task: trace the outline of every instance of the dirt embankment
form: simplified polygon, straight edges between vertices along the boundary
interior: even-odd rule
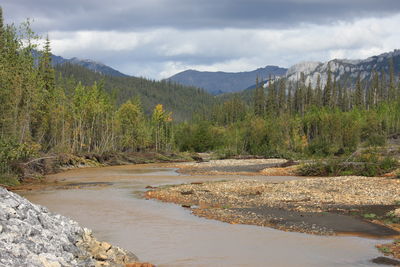
[[[58,173],[66,170],[78,168],[109,166],[135,164],[160,163],[171,163],[184,162],[193,160],[190,154],[159,153],[153,152],[142,152],[120,153],[105,153],[101,154],[89,153],[80,155],[64,154],[60,154],[44,155],[38,158],[32,159],[26,162],[15,163],[13,167],[15,174],[19,176],[20,184],[11,186],[3,184],[0,185],[10,190],[33,190],[48,186],[53,186],[53,184],[45,179],[44,176],[50,174]]]

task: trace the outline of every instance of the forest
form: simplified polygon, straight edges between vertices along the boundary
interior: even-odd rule
[[[371,79],[363,80],[359,75],[355,86],[338,83],[330,71],[326,84],[317,83],[315,88],[305,82],[304,74],[297,82],[291,82],[283,78],[272,81],[265,87],[261,81],[257,81],[256,89],[251,91],[251,96],[246,98],[238,93],[221,97],[213,97],[200,89],[182,86],[169,82],[130,77],[108,77],[74,65],[63,65],[53,68],[51,60],[51,44],[50,39],[40,40],[31,29],[29,21],[19,26],[4,24],[1,9],[0,10],[0,175],[0,183],[6,183],[9,178],[18,175],[17,164],[42,155],[54,153],[67,153],[78,155],[89,153],[102,154],[112,152],[152,151],[163,152],[215,152],[221,157],[231,157],[237,155],[256,155],[264,157],[303,158],[339,156],[351,154],[360,146],[384,146],[389,138],[398,138],[400,131],[400,83],[394,72],[394,65],[400,63],[391,61],[389,71],[373,71]],[[33,50],[40,50],[39,59],[33,56]],[[38,42],[44,43],[43,48],[38,47]]]

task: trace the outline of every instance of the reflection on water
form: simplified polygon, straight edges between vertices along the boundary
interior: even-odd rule
[[[148,261],[160,266],[378,266],[369,262],[369,260],[380,255],[374,247],[380,241],[355,237],[323,237],[304,234],[284,232],[264,227],[241,225],[235,225],[199,218],[190,214],[190,210],[171,204],[136,197],[135,192],[144,191],[147,185],[174,184],[219,178],[182,176],[175,173],[174,169],[131,166],[84,169],[53,175],[52,179],[65,180],[69,182],[112,182],[112,185],[107,187],[59,190],[40,192],[29,192],[24,195],[33,202],[47,206],[50,210],[71,217],[83,226],[93,229],[98,239],[105,240],[134,252],[144,261]]]

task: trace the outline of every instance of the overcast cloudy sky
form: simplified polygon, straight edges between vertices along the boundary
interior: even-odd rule
[[[52,44],[53,53],[67,58],[72,57],[87,58],[103,62],[127,74],[158,79],[168,77],[183,70],[190,69],[217,71],[242,71],[251,70],[268,65],[287,67],[300,61],[316,60],[321,61],[337,58],[363,58],[400,48],[400,0],[57,0],[3,0],[1,4],[7,24],[13,22],[18,23],[29,17],[34,19],[33,30],[42,35],[49,34]]]

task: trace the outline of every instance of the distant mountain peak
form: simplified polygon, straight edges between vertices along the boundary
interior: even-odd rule
[[[52,55],[52,59],[53,65],[58,65],[68,63],[82,66],[86,68],[101,74],[105,75],[121,77],[128,77],[128,75],[124,74],[119,71],[112,68],[112,67],[108,66],[103,63],[89,59],[82,59],[75,57],[69,59],[61,57],[61,56]]]
[[[306,84],[310,83],[315,88],[319,76],[321,80],[321,86],[326,85],[328,70],[330,69],[336,81],[348,81],[350,85],[360,75],[361,79],[371,79],[371,74],[373,70],[378,71],[382,71],[388,73],[389,67],[389,59],[393,60],[395,71],[397,74],[400,70],[400,50],[396,48],[396,50],[378,55],[369,57],[363,60],[359,59],[352,60],[348,59],[335,59],[324,62],[302,62],[291,66],[286,74],[287,79],[290,81],[296,81],[300,79],[301,72],[305,74]]]
[[[191,70],[186,70],[174,75],[167,79],[178,83],[184,85],[199,87],[204,89],[210,93],[216,95],[224,93],[236,92],[241,91],[255,84],[256,78],[267,80],[271,76],[285,76],[287,69],[276,66],[267,65],[269,66],[251,71],[237,72],[224,72],[220,71],[216,72]]]

